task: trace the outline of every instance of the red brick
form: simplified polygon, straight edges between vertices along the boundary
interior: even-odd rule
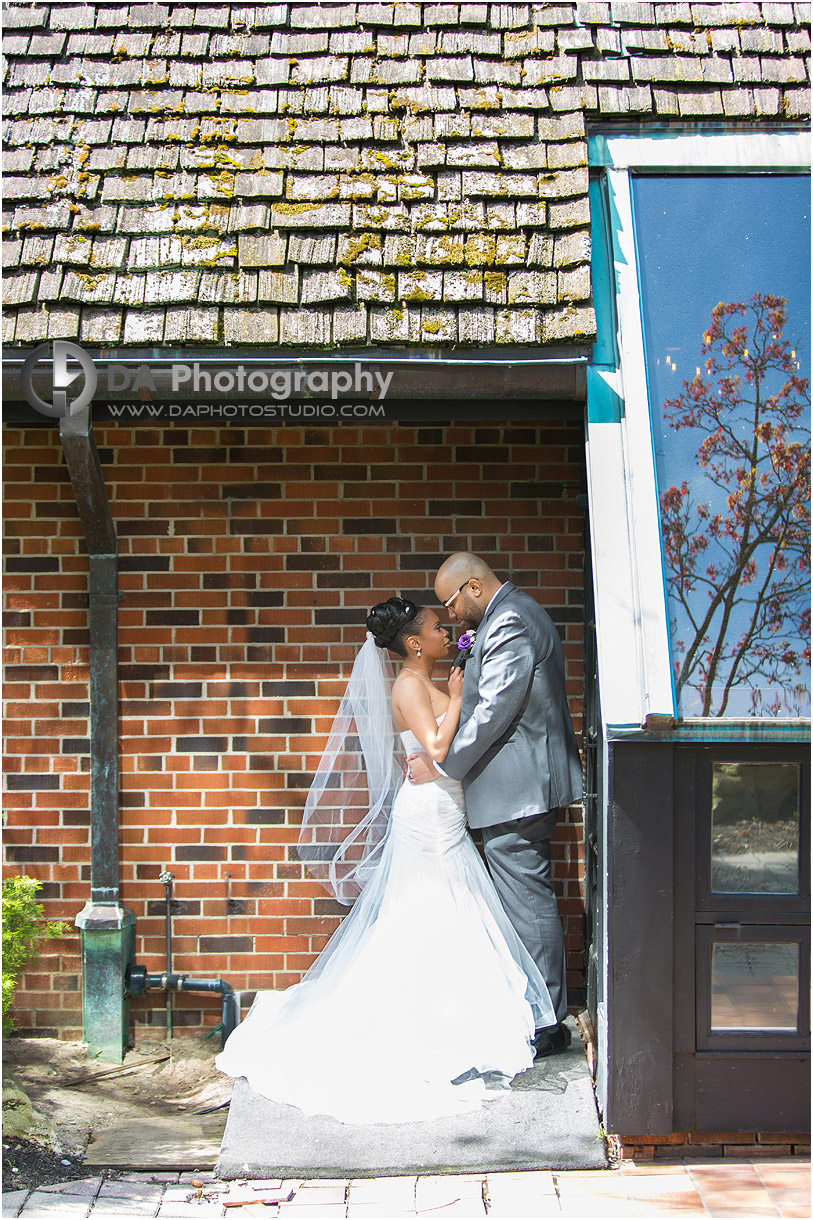
[[[675,1133],[670,1135],[620,1135],[618,1138],[626,1145],[670,1145],[681,1144],[687,1142],[687,1136],[679,1133]]]
[[[300,429],[190,428],[184,443],[192,449],[223,449],[232,461],[172,463],[173,429],[98,425],[97,443],[116,452],[104,469],[123,557],[166,558],[168,571],[137,571],[121,564],[120,660],[146,671],[122,682],[122,873],[124,898],[137,911],[139,949],[163,965],[163,920],[145,916],[146,902],[164,898],[156,874],[168,864],[176,875],[174,895],[202,902],[202,915],[177,919],[179,968],[202,971],[197,937],[242,932],[255,937],[256,953],[228,958],[246,988],[294,983],[341,918],[313,914],[326,895],[288,855],[306,792],[284,787],[291,772],[312,771],[317,764],[371,605],[397,591],[432,595],[436,558],[456,547],[478,549],[501,570],[523,573],[523,585],[549,606],[568,605],[566,590],[581,588],[582,516],[570,499],[546,503],[511,498],[509,484],[518,480],[582,481],[579,427],[548,422],[538,428],[539,446],[499,439],[501,426],[460,422],[446,428],[443,443],[418,445],[419,427]],[[60,755],[61,738],[87,734],[86,718],[62,719],[60,703],[87,701],[88,648],[62,644],[62,630],[82,631],[87,568],[78,518],[59,516],[57,530],[43,531],[31,511],[32,465],[54,472],[37,483],[38,501],[68,512],[74,495],[62,468],[59,441],[44,443],[40,430],[11,428],[9,438],[7,523],[23,554],[59,557],[58,573],[13,574],[6,584],[9,608],[32,612],[34,627],[14,626],[7,657],[11,664],[52,666],[57,677],[9,682],[9,771],[60,773],[61,791],[9,794],[9,839],[61,844],[61,862],[26,870],[60,885],[61,899],[47,904],[54,917],[70,918],[88,896],[89,828],[60,826],[60,812],[89,808],[89,777],[78,755]],[[582,819],[570,815],[556,838],[557,882],[566,928],[570,982],[582,984]],[[569,623],[564,640],[576,724],[583,680],[581,628]],[[76,1020],[33,998],[25,1009],[32,1026],[78,1037]],[[245,859],[174,863],[176,844],[237,845]],[[222,499],[220,484],[247,485],[286,480],[280,499]],[[451,520],[427,519],[427,500],[481,500],[483,517],[467,511]],[[198,609],[199,627],[143,626],[146,610]],[[344,520],[398,517],[396,535],[345,534]],[[270,717],[310,719],[314,733],[259,733],[259,721]],[[227,736],[222,753],[175,753],[182,736]],[[315,696],[265,697],[263,682],[315,681]],[[358,622],[325,627],[314,623],[314,610],[335,606],[358,610]],[[202,683],[200,698],[156,696],[156,685]],[[251,813],[264,807],[286,809],[290,824],[252,824]],[[43,956],[38,973],[65,977],[65,954]],[[245,900],[247,915],[226,919],[226,873],[234,896]],[[239,523],[281,523],[282,533],[240,535]],[[331,560],[331,567],[290,570],[287,556]],[[216,1018],[196,997],[185,1004],[210,1027]],[[400,568],[407,555],[427,555],[425,569]],[[279,591],[282,604],[267,606],[252,595]],[[140,1021],[163,1011],[158,1002],[143,1006]],[[155,524],[154,536],[125,523]],[[540,534],[551,543],[542,550],[531,549]],[[371,478],[363,480],[348,469],[364,466]],[[283,626],[279,641],[261,632]]]

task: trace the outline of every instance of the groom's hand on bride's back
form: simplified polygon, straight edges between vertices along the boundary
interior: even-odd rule
[[[406,772],[407,780],[415,785],[439,779],[440,775],[428,755],[422,751],[408,756],[406,762]]]

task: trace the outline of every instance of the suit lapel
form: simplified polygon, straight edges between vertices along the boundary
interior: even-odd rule
[[[511,582],[505,582],[493,599],[485,615],[476,629],[476,637],[475,642],[472,646],[472,654],[477,656],[479,666],[479,656],[482,650],[482,641],[487,631],[489,622],[495,612],[509,594],[516,589]],[[480,648],[476,647],[480,643]]]
[[[477,703],[483,641],[487,632],[489,621],[503,601],[515,588],[511,582],[505,582],[492,601],[486,613],[476,629],[476,638],[471,650],[471,660],[466,666],[464,674],[464,703],[461,723],[465,722],[472,714]]]

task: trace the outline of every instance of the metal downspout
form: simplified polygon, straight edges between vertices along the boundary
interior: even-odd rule
[[[60,419],[60,437],[89,553],[88,612],[90,644],[91,872],[91,897],[75,920],[82,938],[83,988],[83,1036],[90,1052],[104,1059],[122,1061],[129,1035],[129,1000],[125,997],[124,978],[127,965],[135,958],[135,914],[119,902],[119,797],[117,653],[118,629],[117,540],[92,428],[89,407]]]

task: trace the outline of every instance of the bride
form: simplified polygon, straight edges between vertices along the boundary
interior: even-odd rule
[[[557,1021],[542,976],[505,915],[489,875],[467,831],[461,784],[449,778],[413,786],[401,776],[394,725],[407,752],[421,748],[441,765],[457,728],[461,705],[463,669],[451,670],[447,694],[432,682],[433,666],[450,652],[450,635],[433,611],[394,596],[369,613],[367,639],[356,660],[346,694],[308,798],[298,849],[310,872],[351,910],[300,983],[282,992],[259,992],[246,1019],[231,1035],[215,1065],[226,1074],[246,1077],[252,1089],[268,1098],[349,1123],[424,1121],[479,1107],[483,1099],[533,1063],[534,1029]],[[403,660],[393,683],[387,649]]]

